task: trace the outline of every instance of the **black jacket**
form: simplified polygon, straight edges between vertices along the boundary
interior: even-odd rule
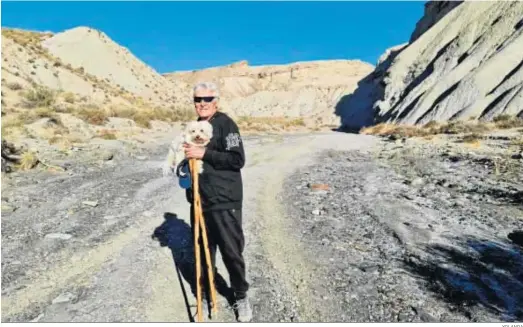
[[[238,209],[242,209],[243,191],[243,187],[241,171],[245,163],[245,156],[243,144],[237,124],[227,115],[221,112],[217,112],[209,121],[213,127],[213,136],[210,142],[207,146],[203,160],[203,172],[199,177],[199,188],[203,211],[213,210]],[[193,199],[192,188],[186,190],[187,200],[193,205]]]

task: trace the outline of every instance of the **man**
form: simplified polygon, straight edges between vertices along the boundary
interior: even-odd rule
[[[199,83],[194,88],[194,102],[198,120],[207,120],[213,127],[213,136],[206,148],[185,144],[186,158],[202,159],[204,172],[199,177],[199,187],[203,214],[205,221],[214,271],[216,272],[215,264],[216,246],[220,249],[224,264],[229,273],[231,286],[234,293],[234,307],[237,311],[239,322],[246,322],[252,320],[252,309],[247,293],[249,285],[245,277],[245,264],[243,256],[244,242],[244,236],[242,228],[242,211],[243,189],[241,171],[245,162],[245,155],[242,141],[237,124],[227,115],[218,111],[217,102],[219,95],[217,87],[214,83]],[[194,211],[192,199],[192,189],[188,189],[186,194],[188,200],[191,204],[191,227],[194,228]],[[202,263],[206,261],[203,253],[201,253]],[[202,272],[208,271],[203,267]]]

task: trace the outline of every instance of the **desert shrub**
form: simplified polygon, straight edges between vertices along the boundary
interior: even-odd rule
[[[13,82],[15,83],[11,83],[7,84],[7,87],[11,90],[15,91],[17,90],[21,90],[23,88],[21,84],[19,83]]]
[[[47,88],[43,87],[38,87],[38,86],[34,88],[27,91],[23,93],[23,102],[24,106],[28,108],[41,107],[48,107],[52,106],[55,102],[56,96],[55,92]]]
[[[493,118],[493,121],[496,127],[502,129],[507,129],[512,128],[523,127],[523,119],[518,117],[504,114],[503,115],[499,115]]]
[[[463,135],[462,142],[467,143],[476,143],[480,141],[483,137],[483,135],[476,133],[471,133],[464,136]]]
[[[72,104],[75,102],[75,97],[74,93],[70,92],[66,92],[63,96],[65,102]]]
[[[82,119],[86,122],[90,124],[97,125],[104,125],[108,120],[109,115],[105,110],[95,105],[83,105],[79,109],[75,111],[75,115]]]

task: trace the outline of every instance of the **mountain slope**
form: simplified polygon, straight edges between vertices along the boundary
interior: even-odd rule
[[[271,117],[299,117],[304,119],[312,125],[323,125],[336,124],[340,121],[334,114],[333,108],[341,96],[354,90],[358,81],[370,72],[374,67],[367,63],[357,60],[320,60],[322,61],[299,62],[283,65],[249,66],[246,61],[237,62],[227,66],[217,67],[191,72],[176,72],[165,75],[168,79],[182,81],[192,85],[200,81],[212,81],[218,84],[222,95],[221,105],[224,111],[236,116]]]
[[[174,101],[178,86],[176,81],[168,81],[150,67],[134,56],[130,51],[111,40],[105,33],[86,27],[78,27],[55,35],[43,41],[42,46],[55,56],[60,58],[63,62],[76,68],[81,66],[86,71],[100,79],[150,101],[160,102],[165,101]]]
[[[118,45],[102,32],[86,27],[77,27],[54,35],[47,33],[32,32],[14,29],[2,29],[3,84],[18,83],[23,88],[35,85],[65,92],[71,92],[80,96],[85,96],[95,103],[130,102],[138,99],[158,105],[176,101],[176,97],[181,90],[185,89],[185,85],[167,80],[132,54],[129,50]]]
[[[428,9],[418,25],[408,44],[392,51],[388,57],[380,63],[372,73],[359,83],[358,89],[339,104],[337,112],[341,117],[343,126],[357,128],[379,122],[410,124],[424,124],[430,121],[446,121],[456,119],[473,119],[490,120],[499,114],[523,115],[523,19],[523,2],[471,2],[456,3],[453,8],[440,8],[435,5],[427,6]]]
[[[94,137],[112,138],[120,135],[122,131],[129,130],[122,134],[136,134],[136,130],[143,132],[155,121],[174,122],[191,118],[194,114],[187,91],[187,85],[182,82],[168,80],[141,61],[126,49],[117,44],[102,32],[86,27],[77,27],[57,34],[2,28],[2,137],[17,143],[35,143],[42,139],[51,143],[59,139],[68,143],[86,142]]]

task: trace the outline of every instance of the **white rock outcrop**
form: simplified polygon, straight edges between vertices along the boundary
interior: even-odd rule
[[[356,91],[340,101],[336,109],[344,127],[358,128],[380,122],[411,124],[422,124],[432,121],[446,121],[454,119],[473,119],[488,120],[500,114],[523,115],[523,2],[467,2],[444,6],[431,2],[426,7],[426,15],[418,23],[409,43],[389,50],[390,54],[379,62],[375,70],[360,82]]]
[[[327,125],[335,125],[340,121],[334,114],[332,109],[339,101],[342,96],[351,92],[355,89],[359,80],[373,71],[374,65],[358,60],[316,60],[318,61],[298,62],[282,65],[250,66],[247,61],[242,61],[225,66],[216,67],[190,72],[177,72],[165,74],[168,79],[193,85],[199,81],[213,81],[219,85],[221,97],[220,104],[221,109],[233,116],[276,117],[302,118],[312,126]]]

